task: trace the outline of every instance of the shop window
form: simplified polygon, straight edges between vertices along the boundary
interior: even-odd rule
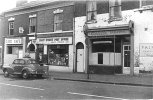
[[[114,52],[115,51],[117,53],[121,53],[121,39],[116,39],[115,41],[115,45],[114,44],[114,39],[112,38],[108,39],[98,39],[92,40],[92,52]],[[115,48],[114,50],[114,45],[115,47]]]
[[[23,49],[22,48],[21,46],[8,46],[7,49],[7,54],[16,54],[16,56],[19,52],[19,49]]]
[[[54,31],[61,31],[62,29],[63,15],[63,13],[57,13],[55,14],[54,15]]]
[[[8,54],[12,54],[12,46],[8,46]]]
[[[48,48],[48,64],[52,65],[63,66],[68,66],[69,57],[68,52],[68,45],[51,45],[53,46],[48,46],[49,50]]]
[[[121,15],[121,0],[109,0],[109,19],[110,21],[121,20],[122,16]]]
[[[14,21],[10,21],[9,24],[9,35],[14,35]]]
[[[97,10],[97,5],[96,1],[88,1],[87,4],[87,22],[96,20]]]
[[[33,17],[29,19],[30,23],[29,28],[29,33],[35,33],[36,31],[36,17]]]

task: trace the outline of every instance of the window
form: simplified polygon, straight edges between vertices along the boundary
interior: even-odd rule
[[[14,35],[14,21],[10,21],[9,24],[9,35]]]
[[[35,33],[36,31],[36,17],[31,17],[30,19],[29,32],[30,33]]]
[[[68,45],[49,45],[48,48],[48,64],[51,65],[60,66],[64,66],[68,67],[69,57],[68,50],[68,48],[69,50]]]
[[[96,20],[97,8],[97,6],[96,1],[88,1],[87,4],[87,21],[91,21]]]
[[[122,16],[121,15],[121,0],[109,0],[109,19],[110,21],[121,20]]]
[[[20,49],[22,49],[22,46],[7,46],[7,54],[13,54],[17,55],[18,54]]]
[[[19,64],[21,62],[19,61],[21,60],[17,59],[15,60],[14,60],[13,64]]]
[[[35,45],[34,44],[30,44],[29,46],[29,50],[30,52],[34,52],[35,50]]]
[[[62,30],[62,26],[63,18],[63,14],[61,13],[56,13],[54,16],[54,31],[58,31]]]

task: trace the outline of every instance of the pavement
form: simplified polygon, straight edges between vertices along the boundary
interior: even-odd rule
[[[95,74],[89,74],[81,73],[65,72],[49,71],[49,79],[59,80],[72,81],[86,82],[97,83],[107,84],[122,85],[139,86],[149,87],[153,87],[153,73],[145,73],[132,76],[131,75],[127,75],[119,74],[111,75]],[[0,75],[3,75],[3,73],[1,69],[0,70]]]

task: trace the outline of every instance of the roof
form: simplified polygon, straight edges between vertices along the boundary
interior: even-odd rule
[[[62,2],[58,0],[35,0],[37,1],[32,1],[28,3],[26,3],[18,7],[16,7],[12,9],[5,11],[6,14],[8,12],[20,10],[28,8],[37,7],[37,6],[49,4],[55,2]],[[63,0],[63,2],[64,2],[64,1]]]

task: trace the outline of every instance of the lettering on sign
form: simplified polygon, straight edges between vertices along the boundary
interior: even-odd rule
[[[153,44],[149,43],[142,43],[144,44],[140,44],[140,56],[143,57],[153,57]]]
[[[50,38],[38,38],[37,40],[37,44],[72,44],[72,37],[54,37]]]
[[[116,30],[114,31],[104,31],[94,32],[90,32],[89,31],[88,36],[100,36],[113,35],[117,35],[130,34],[128,30]]]
[[[8,44],[22,44],[22,40],[20,39],[5,39],[5,43]]]

